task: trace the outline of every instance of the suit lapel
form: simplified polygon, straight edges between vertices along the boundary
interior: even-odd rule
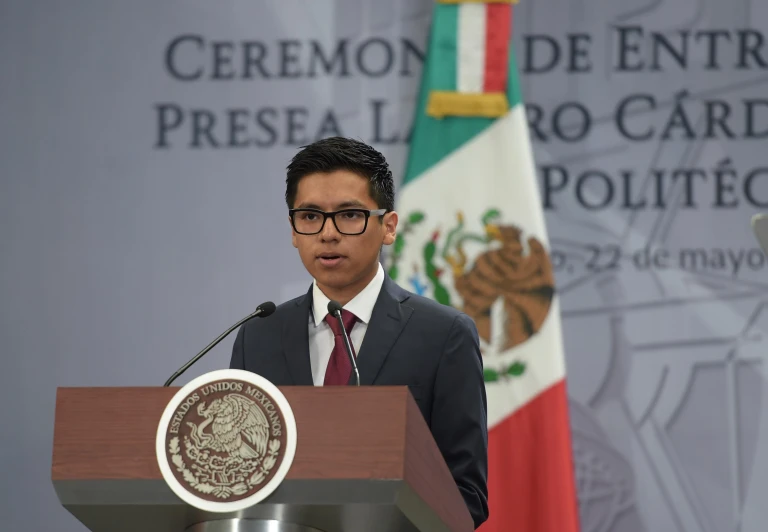
[[[384,283],[372,313],[371,317],[357,360],[361,385],[372,385],[391,349],[403,330],[411,315],[413,309],[400,304],[409,297],[409,293],[402,289],[392,280],[385,276]],[[349,384],[355,384],[354,375],[350,379]]]
[[[312,299],[311,288],[304,297],[297,299],[296,304],[288,309],[288,313],[283,322],[282,341],[283,353],[295,385],[313,385],[313,381],[310,358],[308,338],[308,328],[309,312]]]

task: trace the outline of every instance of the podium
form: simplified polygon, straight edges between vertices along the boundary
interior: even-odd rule
[[[408,387],[329,387],[291,386],[278,388],[293,409],[297,431],[295,456],[288,473],[275,490],[261,502],[235,513],[206,512],[184,502],[169,487],[159,469],[155,444],[158,423],[165,408],[179,388],[152,387],[62,388],[57,389],[52,466],[52,481],[61,504],[92,532],[175,532],[261,531],[266,532],[384,532],[439,531],[468,532],[474,529],[472,519]]]

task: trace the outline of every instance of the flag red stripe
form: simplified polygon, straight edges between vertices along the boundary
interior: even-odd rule
[[[524,407],[489,431],[489,520],[480,527],[480,532],[578,532],[579,528],[577,500],[575,486],[565,381],[561,381],[542,393]]]
[[[512,10],[510,4],[486,4],[486,36],[485,49],[484,92],[506,92],[508,72],[508,65],[512,19]]]

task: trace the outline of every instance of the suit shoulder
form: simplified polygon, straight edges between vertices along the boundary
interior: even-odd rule
[[[410,297],[402,304],[412,307],[415,312],[423,313],[429,316],[430,321],[434,322],[438,322],[442,325],[449,327],[458,321],[462,325],[467,326],[475,322],[463,312],[453,307],[442,304],[432,299],[408,292]]]
[[[277,305],[274,315],[282,316],[301,303],[303,299],[307,297],[307,295],[303,294]]]

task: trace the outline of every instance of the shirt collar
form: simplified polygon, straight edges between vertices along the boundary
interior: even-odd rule
[[[367,286],[343,307],[352,313],[363,323],[368,324],[370,319],[384,280],[384,270],[379,262],[377,272]],[[313,314],[315,326],[320,324],[328,313],[327,308],[330,299],[318,288],[316,280],[313,283]]]

